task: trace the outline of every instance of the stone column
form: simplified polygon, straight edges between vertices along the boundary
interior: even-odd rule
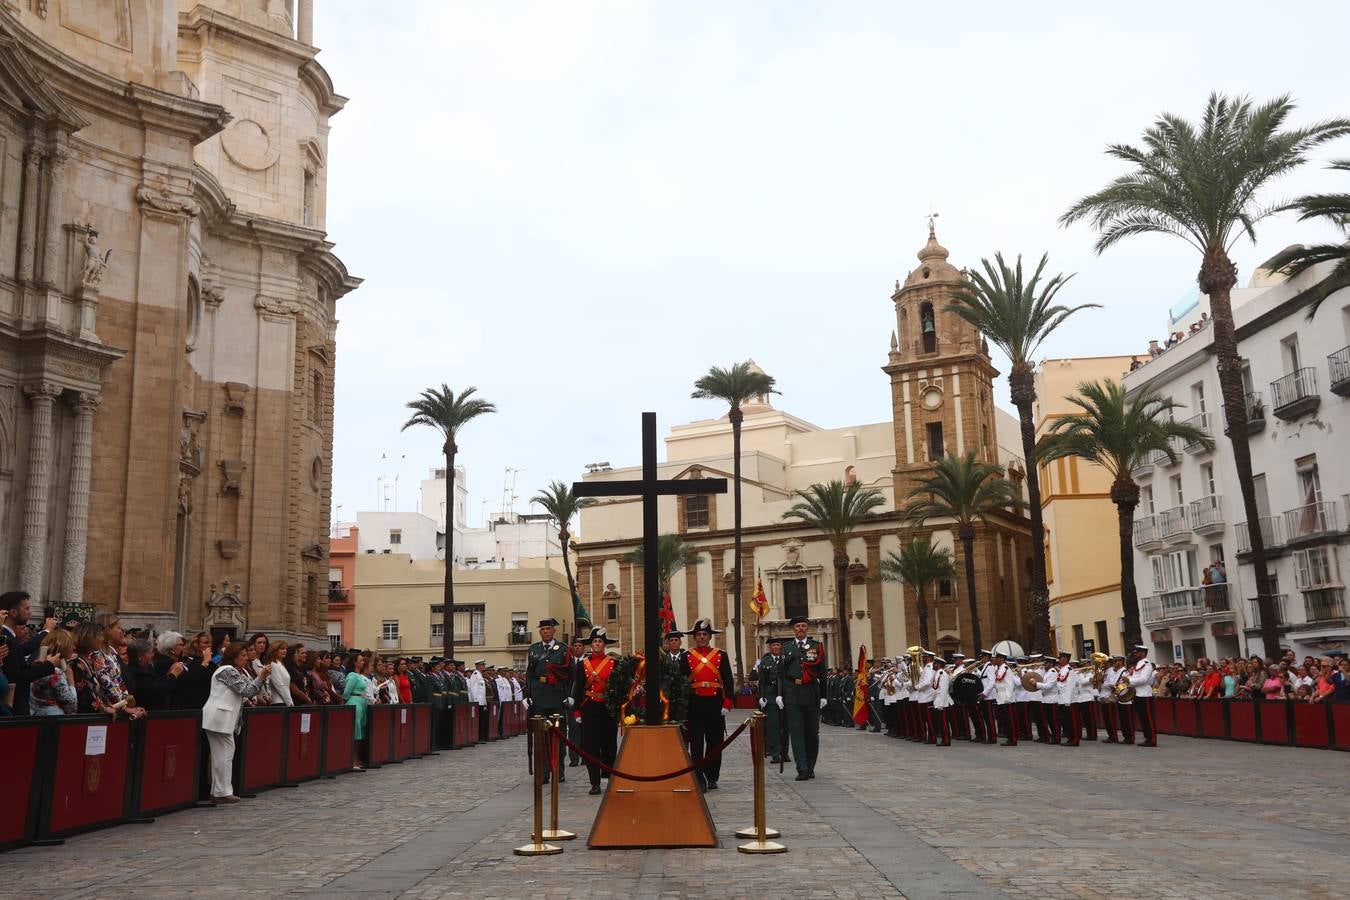
[[[47,512],[52,460],[52,406],[61,389],[47,381],[25,386],[25,394],[31,399],[33,410],[29,447],[27,479],[19,570],[20,580],[19,588],[30,592],[35,606],[40,605],[46,554]]]
[[[298,0],[298,9],[296,38],[300,43],[313,46],[313,0]]]
[[[92,458],[92,419],[102,400],[97,396],[85,393],[74,396],[72,403],[76,410],[76,424],[73,443],[70,490],[68,503],[63,564],[61,600],[68,603],[82,602],[82,590],[85,571],[91,462]]]
[[[69,154],[64,148],[59,147],[52,150],[48,156],[50,166],[44,242],[44,253],[42,271],[42,281],[51,287],[56,285],[61,230],[59,221],[61,205],[63,195],[65,167]]]
[[[19,228],[19,240],[18,278],[19,282],[31,282],[34,273],[37,230],[38,187],[40,179],[42,154],[38,145],[34,142],[30,142],[26,151],[23,179],[22,198],[22,217]]]

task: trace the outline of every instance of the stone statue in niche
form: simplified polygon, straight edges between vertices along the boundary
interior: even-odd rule
[[[191,515],[193,510],[192,493],[192,479],[187,476],[180,476],[178,491],[178,500],[179,512],[183,515]]]
[[[85,287],[97,287],[101,282],[112,252],[111,247],[100,256],[97,245],[99,234],[94,228],[86,228],[82,234],[80,240],[84,248],[84,260],[81,281]]]

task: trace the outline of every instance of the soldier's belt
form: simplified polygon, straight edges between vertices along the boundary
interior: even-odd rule
[[[548,676],[542,676],[538,679],[540,683],[547,683],[548,681]]]
[[[691,687],[698,688],[721,688],[722,686],[721,681],[704,681],[702,682],[694,682]]]

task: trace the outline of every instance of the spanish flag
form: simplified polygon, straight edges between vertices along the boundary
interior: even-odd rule
[[[756,614],[757,618],[761,619],[769,612],[769,606],[762,582],[762,578],[757,578],[756,587],[755,592],[751,600],[751,610]]]
[[[868,673],[868,663],[865,646],[860,646],[860,650],[855,680],[855,687],[852,716],[855,723],[861,726],[865,726],[869,723],[868,700],[868,690],[869,686]]]

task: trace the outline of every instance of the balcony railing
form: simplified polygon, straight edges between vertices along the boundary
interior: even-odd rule
[[[1170,542],[1183,540],[1189,535],[1190,529],[1187,518],[1186,507],[1180,506],[1165,510],[1158,514],[1158,531],[1163,540]]]
[[[1171,456],[1160,450],[1154,451],[1155,457],[1155,465],[1165,467],[1178,464],[1184,453],[1186,442],[1178,436],[1174,436],[1168,440],[1172,451]]]
[[[1199,616],[1203,615],[1206,610],[1201,588],[1186,588],[1167,592],[1159,595],[1163,619],[1169,620]]]
[[[1207,535],[1221,532],[1225,528],[1225,523],[1222,509],[1222,501],[1220,496],[1207,496],[1191,502],[1188,508],[1188,514],[1192,528],[1198,534]]]
[[[1265,426],[1265,406],[1260,392],[1249,392],[1244,395],[1247,424],[1246,429],[1249,434],[1254,434],[1263,430]],[[1229,427],[1226,412],[1224,418],[1224,429],[1226,434],[1230,431]]]
[[[1336,504],[1332,501],[1323,501],[1289,510],[1284,513],[1284,527],[1290,541],[1336,533],[1337,527]]]
[[[1212,414],[1207,412],[1196,415],[1187,420],[1185,424],[1192,426],[1212,440],[1214,436],[1212,421]],[[1192,454],[1206,452],[1210,450],[1200,440],[1185,443],[1185,451]]]
[[[522,630],[513,630],[508,632],[507,639],[508,645],[528,645],[533,643],[531,631]]]
[[[1335,393],[1342,396],[1350,396],[1350,347],[1346,347],[1328,356],[1328,362],[1330,389]]]
[[[328,592],[328,599],[330,604],[339,604],[348,602],[349,593],[346,589],[338,588],[330,588]]]
[[[1157,516],[1148,516],[1143,518],[1135,520],[1133,524],[1133,545],[1140,550],[1155,549],[1161,545],[1161,537],[1157,525]]]
[[[392,650],[396,650],[400,649],[401,643],[401,637],[382,637],[378,639],[378,649],[382,651]]]
[[[1233,608],[1233,603],[1230,595],[1234,593],[1230,583],[1217,583],[1201,587],[1201,597],[1205,614],[1215,614],[1231,612]]]
[[[1161,602],[1157,596],[1151,596],[1143,599],[1141,603],[1141,619],[1144,624],[1150,625],[1164,621]]]
[[[1305,591],[1303,592],[1307,622],[1323,622],[1331,620],[1346,619],[1346,609],[1344,601],[1344,589],[1337,587],[1329,587]]]
[[[1320,405],[1320,397],[1317,390],[1316,375],[1315,369],[1305,367],[1297,370],[1271,383],[1271,400],[1274,414],[1282,419],[1291,420],[1312,412]]]
[[[1286,610],[1287,598],[1284,594],[1272,595],[1272,601],[1275,608],[1275,623],[1277,627],[1282,627],[1288,624],[1288,618]],[[1260,627],[1262,621],[1258,599],[1249,599],[1249,614],[1248,621],[1250,627]]]
[[[1282,546],[1284,542],[1283,535],[1282,518],[1278,516],[1265,516],[1258,520],[1264,546],[1267,550]],[[1238,553],[1249,553],[1251,549],[1250,539],[1247,522],[1240,522],[1235,525],[1235,534]]]

